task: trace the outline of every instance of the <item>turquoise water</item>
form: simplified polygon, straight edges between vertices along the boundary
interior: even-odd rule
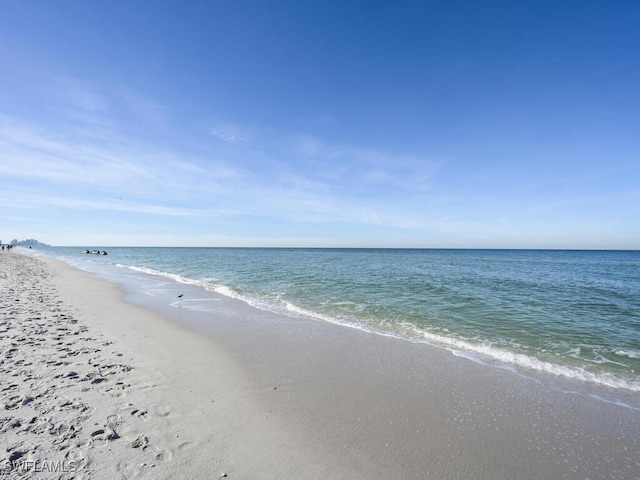
[[[58,247],[44,250],[47,255],[59,257],[85,269],[98,272],[110,268],[163,277],[166,281],[189,283],[218,294],[234,297],[259,308],[293,316],[311,317],[376,333],[399,336],[408,340],[436,344],[473,359],[501,364],[522,370],[535,370],[618,389],[640,391],[640,251],[429,250],[379,249],[159,248],[100,248],[108,251],[108,256],[85,255],[78,247]],[[211,304],[187,303],[181,306],[202,310]]]

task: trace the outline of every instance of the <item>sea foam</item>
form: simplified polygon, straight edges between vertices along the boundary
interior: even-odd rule
[[[489,365],[496,361],[501,366],[511,366],[517,369],[533,370],[583,382],[591,383],[611,388],[640,392],[640,381],[621,377],[612,373],[593,372],[581,367],[562,365],[540,359],[534,356],[507,350],[485,343],[475,343],[471,341],[429,332],[410,324],[396,325],[391,324],[385,325],[368,323],[346,316],[341,317],[318,312],[298,306],[291,302],[257,297],[242,293],[228,286],[190,278],[177,274],[156,270],[152,268],[117,264],[118,266],[146,274],[163,277],[179,283],[193,285],[218,294],[241,301],[253,307],[279,314],[315,319],[374,334],[398,338],[408,341],[426,343],[444,348],[459,356],[481,363]],[[635,350],[617,350],[616,355],[632,358],[640,358],[640,352]]]

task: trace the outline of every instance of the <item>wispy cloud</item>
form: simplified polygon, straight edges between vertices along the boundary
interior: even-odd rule
[[[84,214],[83,223],[89,229],[97,212],[108,213],[120,228],[138,230],[141,216],[148,216],[151,223],[165,217],[168,225],[175,219],[184,229],[188,218],[204,230],[225,228],[250,222],[277,224],[351,227],[355,225],[397,229],[412,229],[422,221],[412,199],[428,192],[438,167],[437,162],[415,156],[383,152],[357,146],[331,144],[314,135],[297,135],[221,120],[215,122],[204,132],[193,129],[189,135],[183,127],[179,141],[163,141],[161,145],[150,143],[135,124],[144,121],[161,136],[172,128],[170,115],[162,105],[126,87],[119,86],[110,90],[68,77],[58,76],[50,83],[51,97],[59,95],[58,100],[49,104],[51,118],[44,122],[18,116],[0,115],[0,167],[3,173],[1,200],[29,217],[45,210],[63,216],[67,213],[75,218]],[[95,224],[94,229],[109,228],[107,224]]]
[[[116,185],[126,183],[128,179],[136,178],[140,179],[153,177],[153,170],[144,161],[128,159],[118,154],[118,147],[111,148],[92,142],[91,138],[80,137],[75,134],[71,135],[67,132],[28,124],[5,116],[0,118],[0,159],[5,175],[26,178],[35,178],[52,182]]]
[[[133,118],[137,118],[144,122],[148,122],[154,125],[163,124],[169,122],[169,115],[165,106],[129,87],[124,86],[117,89],[117,101],[122,104],[121,108],[131,115]]]
[[[391,153],[378,151],[355,146],[329,144],[314,136],[306,135],[293,142],[293,151],[309,162],[310,172],[318,178],[333,182],[338,181],[349,182],[355,191],[362,190],[371,191],[372,188],[384,188],[405,191],[422,192],[427,191],[441,163],[428,158],[423,158],[413,155]]]
[[[237,126],[229,123],[218,122],[209,129],[209,134],[215,138],[229,144],[236,145],[241,145],[249,142],[250,135],[248,131],[244,130]]]
[[[61,208],[110,210],[116,212],[174,216],[256,216],[305,223],[352,223],[407,228],[416,223],[413,212],[408,212],[387,201],[389,190],[424,192],[437,167],[434,163],[407,156],[396,156],[359,148],[328,145],[316,139],[306,141],[288,158],[280,159],[268,148],[229,150],[183,154],[158,149],[134,141],[119,133],[110,133],[112,142],[104,141],[110,134],[106,133],[96,142],[94,132],[86,136],[60,127],[54,131],[5,116],[0,118],[0,154],[4,175],[38,183],[40,189],[47,187],[48,195],[34,195],[34,191],[23,184],[11,195],[23,195],[20,201],[38,205],[56,205]],[[376,188],[385,189],[385,200],[376,200]],[[291,145],[282,140],[279,151],[291,151]],[[75,185],[72,197],[65,195],[71,185]],[[126,202],[116,201],[121,196]],[[370,197],[361,198],[365,192]]]
[[[84,197],[71,196],[53,193],[41,194],[30,192],[28,196],[28,201],[15,190],[9,190],[0,196],[0,201],[5,206],[15,209],[21,209],[28,208],[32,209],[57,208],[94,212],[99,211],[122,212],[148,215],[167,216],[215,217],[220,215],[209,210],[187,207],[182,207],[171,205],[147,204],[129,200],[128,198],[115,196],[101,200]]]
[[[69,109],[75,109],[89,112],[102,113],[108,112],[110,108],[110,103],[105,96],[97,92],[95,86],[91,86],[88,82],[68,76],[58,75],[51,76],[51,83],[49,88],[50,94],[58,97],[59,104],[66,104]]]

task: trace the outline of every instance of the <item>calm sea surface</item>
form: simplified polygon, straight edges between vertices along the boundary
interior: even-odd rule
[[[259,308],[293,316],[304,316],[358,328],[370,332],[396,335],[410,340],[440,345],[458,354],[523,370],[531,369],[613,388],[640,392],[640,251],[447,250],[209,248],[98,248],[108,251],[108,256],[85,255],[79,247],[53,247],[40,250],[47,255],[63,259],[83,269],[101,273],[110,269],[163,277],[168,282],[190,283],[204,289],[241,300]],[[208,309],[212,303],[183,303],[187,308]]]

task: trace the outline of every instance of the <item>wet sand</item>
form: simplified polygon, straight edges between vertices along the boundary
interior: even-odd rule
[[[0,472],[21,478],[204,478],[369,479],[408,478],[531,479],[640,478],[640,410],[603,402],[570,382],[528,377],[473,362],[437,348],[329,324],[274,315],[227,298],[216,298],[216,314],[176,308],[175,297],[151,301],[130,285],[124,289],[54,260],[11,252],[0,255]],[[198,292],[186,289],[185,297]]]

